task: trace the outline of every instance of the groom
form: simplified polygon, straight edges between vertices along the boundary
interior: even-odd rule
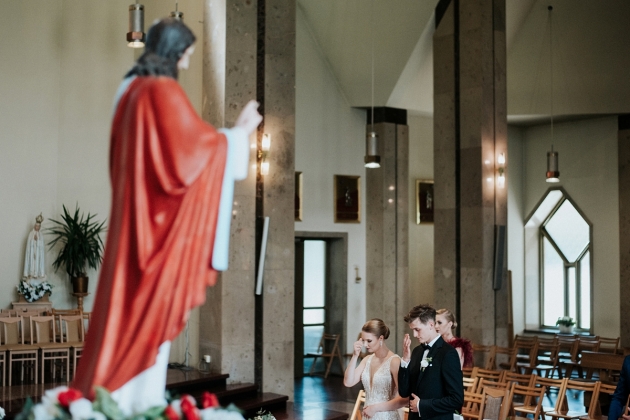
[[[409,408],[410,412],[409,419],[424,419],[453,420],[453,412],[461,412],[464,397],[462,373],[458,354],[454,348],[443,340],[435,329],[436,310],[428,305],[420,305],[411,309],[408,315],[404,319],[413,331],[413,335],[422,343],[411,352],[411,339],[406,333],[403,344],[403,354],[398,376],[399,395],[403,397],[410,397]]]

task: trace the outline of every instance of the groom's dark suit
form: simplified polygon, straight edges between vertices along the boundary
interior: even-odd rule
[[[424,350],[422,346],[418,346],[413,350],[408,368],[400,367],[398,374],[399,396],[408,397],[413,393],[420,398],[419,413],[411,412],[408,419],[453,420],[453,413],[457,410],[460,414],[464,396],[463,387],[463,377],[459,357],[455,349],[447,343],[440,336],[429,351],[427,358],[431,358],[430,364],[422,371],[421,366]]]

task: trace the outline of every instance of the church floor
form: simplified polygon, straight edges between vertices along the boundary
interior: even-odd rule
[[[351,388],[346,388],[343,384],[343,377],[335,375],[329,375],[327,379],[320,376],[305,376],[301,378],[296,378],[294,386],[294,404],[295,408],[305,411],[311,408],[321,408],[350,414],[354,406],[358,394],[362,387],[360,383]]]

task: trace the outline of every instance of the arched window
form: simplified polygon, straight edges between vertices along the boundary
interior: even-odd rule
[[[526,236],[526,270],[532,273],[533,263],[537,260],[539,276],[539,308],[540,312],[539,323],[540,327],[555,327],[558,317],[569,316],[575,320],[577,328],[587,330],[591,329],[592,225],[574,202],[562,188],[553,188],[548,191],[525,223]]]

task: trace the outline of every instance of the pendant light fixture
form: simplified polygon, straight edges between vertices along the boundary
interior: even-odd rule
[[[550,37],[550,116],[551,138],[552,143],[551,150],[547,152],[547,163],[546,182],[551,183],[555,183],[560,182],[559,175],[560,175],[559,168],[559,159],[558,152],[553,150],[554,131],[553,100],[553,33],[552,14],[553,6],[549,5],[548,7],[549,15]]]
[[[171,12],[170,15],[173,18],[180,21],[183,21],[183,12],[178,11],[178,1],[176,1],[175,4],[175,11]]]
[[[128,43],[128,46],[132,48],[140,48],[144,47],[145,40],[146,36],[144,32],[144,6],[140,4],[139,5],[137,0],[136,3],[129,6],[129,31],[126,38]]]
[[[365,166],[367,168],[380,168],[380,156],[378,150],[378,136],[374,130],[374,26],[373,22],[374,10],[374,1],[372,0],[371,21],[370,27],[372,31],[371,36],[371,130],[366,135],[366,154],[364,158]]]

